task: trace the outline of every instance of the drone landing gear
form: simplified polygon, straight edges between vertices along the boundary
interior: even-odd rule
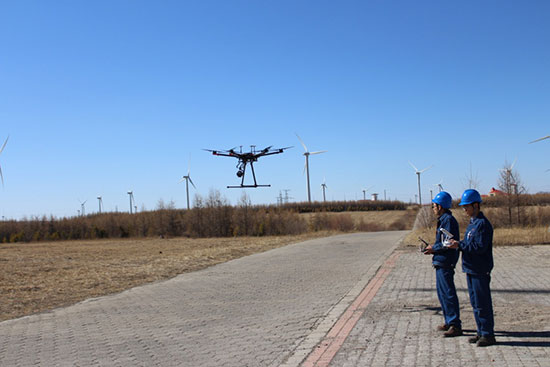
[[[249,188],[266,187],[271,187],[271,185],[241,185],[239,186],[227,186],[227,188]]]
[[[253,185],[244,185],[245,176],[246,170],[246,166],[248,162],[244,161],[243,161],[238,164],[238,169],[239,169],[236,176],[241,177],[241,185],[237,186],[227,186],[227,188],[248,188],[267,187],[271,187],[271,185],[258,185],[256,180],[255,173],[252,160],[251,162],[250,160],[250,165],[252,172],[254,183]]]

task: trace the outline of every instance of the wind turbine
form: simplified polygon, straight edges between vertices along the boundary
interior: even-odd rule
[[[303,155],[305,156],[305,168],[304,168],[307,173],[307,186],[308,198],[308,202],[311,202],[310,184],[309,167],[309,156],[311,155],[318,154],[326,152],[326,150],[321,151],[309,152],[305,144],[299,136],[295,133],[300,142],[304,148],[305,151]]]
[[[439,192],[445,191],[444,190],[444,189],[442,185],[443,179],[441,179],[439,183],[432,185],[438,187]]]
[[[191,182],[191,183],[196,190],[196,187],[190,177],[190,161],[188,165],[188,170],[187,175],[184,175],[182,179],[178,182],[182,183],[185,179],[186,183],[186,189],[187,203],[187,207],[188,211],[190,209],[189,190],[189,182]]]
[[[421,196],[421,192],[420,177],[421,173],[422,173],[433,167],[433,165],[426,168],[422,170],[418,170],[409,160],[409,163],[413,168],[414,169],[418,179],[418,193],[419,205],[422,205]]]
[[[127,194],[129,195],[130,205],[130,214],[132,214],[132,210],[133,206],[132,203],[134,202],[135,204],[135,200],[133,195],[133,191],[128,191]]]
[[[5,147],[9,138],[9,135],[8,138],[7,137],[4,143],[0,149],[0,154],[1,154]],[[2,174],[1,165],[0,167],[0,178],[2,183],[2,187],[4,187],[3,175]]]
[[[517,157],[512,164],[508,167],[506,167],[502,169],[499,170],[505,172],[506,172],[508,176],[508,178],[511,174],[514,166],[517,160]]]
[[[512,164],[508,167],[506,167],[502,169],[500,169],[500,171],[505,172],[507,177],[507,185],[512,185],[511,182],[511,177],[513,168],[517,160],[517,157]],[[508,191],[512,191],[508,188],[507,189]]]
[[[102,210],[103,203],[102,202],[102,198],[103,197],[99,196],[96,198],[98,199],[99,209],[99,214],[101,214]]]
[[[325,191],[327,187],[326,183],[326,179],[324,177],[323,183],[321,184],[323,195],[323,201],[326,202],[326,198]]]
[[[86,200],[83,202],[82,203],[79,199],[79,201],[81,205],[81,215],[84,216],[85,216],[85,203],[88,201]]]
[[[549,139],[550,137],[550,135],[548,135],[530,142],[529,144],[537,142],[545,139]]]

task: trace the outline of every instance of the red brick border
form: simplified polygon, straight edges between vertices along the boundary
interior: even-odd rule
[[[402,253],[398,251],[392,254],[384,263],[373,278],[354,301],[340,317],[322,341],[318,344],[316,348],[307,358],[302,364],[302,367],[327,367],[341,347],[353,328],[364,312],[371,301],[373,299],[387,277],[394,267],[397,259]]]

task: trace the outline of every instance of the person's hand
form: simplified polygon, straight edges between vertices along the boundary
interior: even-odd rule
[[[453,239],[450,239],[449,241],[451,245],[446,248],[453,249],[457,249],[459,246],[459,242]]]
[[[428,245],[430,246],[427,246],[423,253],[426,255],[433,254],[433,249],[432,245]]]

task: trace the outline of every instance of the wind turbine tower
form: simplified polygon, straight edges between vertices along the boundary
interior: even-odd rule
[[[129,195],[130,207],[130,214],[132,214],[133,204],[134,202],[135,204],[135,200],[133,195],[133,191],[128,191],[127,194]]]
[[[79,199],[79,201],[81,205],[81,215],[84,216],[85,216],[85,203],[88,201],[86,200],[83,202],[82,203]]]
[[[1,154],[5,147],[9,138],[9,135],[8,138],[7,137],[4,143],[0,149],[0,154]],[[1,166],[0,167],[0,177],[2,184],[2,188],[4,185],[3,177],[2,173]]]
[[[188,164],[188,171],[187,175],[184,175],[180,181],[180,183],[184,181],[185,179],[186,183],[186,190],[187,206],[188,211],[190,208],[189,189],[189,181],[196,190],[196,187],[190,177],[190,167]]]
[[[419,205],[422,205],[421,194],[420,176],[421,174],[422,173],[433,167],[433,165],[426,168],[422,170],[418,170],[409,160],[409,163],[413,168],[414,169],[418,179],[418,201]]]
[[[99,214],[101,214],[102,210],[103,203],[102,202],[102,197],[100,196],[97,197],[98,201],[99,209]]]
[[[304,148],[305,152],[303,154],[305,157],[305,169],[307,176],[307,184],[308,202],[311,202],[310,181],[309,168],[309,156],[311,155],[318,154],[326,152],[326,150],[321,151],[309,152],[305,144],[300,137],[296,134],[297,137]]]
[[[441,179],[439,183],[433,185],[436,186],[438,188],[438,192],[440,192],[444,191],[444,189],[442,185],[443,179]]]
[[[326,197],[325,192],[327,187],[325,179],[324,180],[322,184],[321,184],[323,195],[323,202],[326,202]]]

